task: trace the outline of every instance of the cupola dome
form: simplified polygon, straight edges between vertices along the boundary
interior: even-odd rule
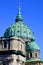
[[[8,30],[7,28],[4,34],[4,37],[15,37],[13,36],[18,37],[29,38],[34,39],[34,36],[31,30],[30,31],[30,27],[29,29],[25,24],[22,23],[24,22],[19,21],[17,22],[9,27],[8,26]]]
[[[38,45],[35,41],[33,41],[29,43],[29,41],[26,48],[26,50],[30,52],[35,51],[40,51],[40,49]]]
[[[30,27],[29,29],[24,23],[23,25],[23,21],[20,10],[20,6],[19,5],[18,12],[17,16],[15,20],[16,23],[7,28],[4,34],[4,37],[14,37],[12,36],[19,37],[30,38],[34,39],[34,36],[31,30],[30,31]]]

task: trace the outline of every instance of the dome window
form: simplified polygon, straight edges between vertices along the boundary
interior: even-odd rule
[[[31,34],[31,32],[28,33]]]
[[[16,31],[19,33],[21,31]]]
[[[18,27],[19,29],[19,26]]]
[[[14,28],[14,26],[11,27]]]
[[[37,53],[35,53],[35,57],[37,57]]]

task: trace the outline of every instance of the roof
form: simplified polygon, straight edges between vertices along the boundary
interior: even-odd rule
[[[31,30],[30,31],[30,27],[29,29],[25,24],[22,24],[24,23],[20,21],[18,22],[17,22],[9,27],[5,30],[4,37],[14,37],[12,36],[19,37],[24,37],[25,39],[25,37],[34,39],[34,36]]]
[[[40,50],[39,46],[38,45],[38,44],[34,41],[30,42],[29,44],[29,41],[27,45],[26,50],[30,52],[33,51]]]
[[[35,60],[31,59],[33,60],[26,60],[26,63],[35,62],[43,62],[43,60],[39,60],[33,59]]]
[[[19,4],[18,13],[15,20],[16,23],[12,25],[5,30],[4,37],[14,37],[12,36],[19,37],[26,38],[30,38],[34,39],[34,36],[31,30],[29,29],[31,28],[27,28],[29,27],[24,24],[23,25],[23,21],[20,10],[20,6]]]

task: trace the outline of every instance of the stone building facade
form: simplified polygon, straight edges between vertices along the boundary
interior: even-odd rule
[[[35,40],[34,35],[30,28],[23,23],[23,19],[21,15],[20,8],[18,8],[18,12],[17,16],[15,20],[15,24],[14,24],[10,26],[6,29],[4,34],[3,37],[0,37],[0,65],[43,65],[43,60],[40,59],[40,49]]]
[[[11,37],[9,38],[0,38],[0,65],[24,65],[26,60],[26,54],[25,47],[25,43],[21,38]]]

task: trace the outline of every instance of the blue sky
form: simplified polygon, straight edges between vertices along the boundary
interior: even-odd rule
[[[22,16],[24,21],[23,21],[29,28],[30,26],[30,28],[34,33],[35,38],[38,45],[39,45],[41,54],[39,55],[41,55],[40,58],[43,59],[43,0],[20,0],[21,4],[21,10]],[[3,36],[4,33],[6,28],[7,28],[11,25],[15,23],[15,19],[18,11],[18,0],[0,0],[0,37]]]

